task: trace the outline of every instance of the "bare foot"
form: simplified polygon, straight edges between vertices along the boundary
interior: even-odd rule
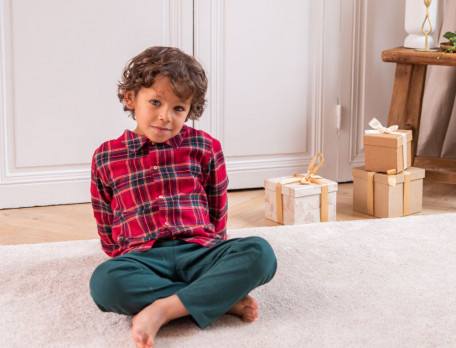
[[[133,339],[136,343],[138,348],[154,348],[154,339],[160,327],[172,320],[189,314],[188,312],[181,302],[177,295],[174,295],[167,298],[160,299],[155,301],[150,305],[146,307],[140,312],[134,316],[132,323],[132,333]]]
[[[160,327],[166,323],[166,320],[158,305],[157,307],[155,302],[145,308],[134,317],[132,323],[133,324],[132,331],[133,340],[137,343],[137,347],[144,348],[150,348],[154,347],[154,338]]]
[[[258,302],[251,296],[247,295],[246,297],[236,303],[227,313],[238,316],[244,321],[249,322],[253,322],[258,316]]]

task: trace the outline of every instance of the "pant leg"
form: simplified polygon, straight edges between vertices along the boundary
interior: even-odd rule
[[[90,290],[93,300],[102,311],[130,315],[134,315],[159,298],[164,298],[174,294],[187,285],[175,279],[174,243],[172,241],[159,243],[147,252],[134,252],[111,259],[99,265],[92,275],[90,282]]]
[[[193,318],[202,329],[232,308],[234,304],[250,293],[253,289],[270,281],[274,276],[277,266],[276,258],[272,249],[268,242],[259,237],[249,237],[225,241],[209,248],[200,248],[190,253],[176,255],[177,273],[184,283],[190,283],[176,292],[178,296]]]

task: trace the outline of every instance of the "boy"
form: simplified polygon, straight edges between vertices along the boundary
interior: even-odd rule
[[[98,266],[91,277],[90,290],[94,301],[102,311],[133,315],[132,336],[138,347],[153,347],[155,335],[161,326],[173,319],[190,315],[202,329],[226,312],[236,315],[248,322],[253,322],[258,316],[258,302],[248,295],[251,290],[271,280],[276,270],[276,260],[273,250],[266,241],[258,237],[226,240],[227,201],[227,177],[220,142],[203,132],[184,125],[188,119],[198,119],[204,110],[207,79],[204,70],[195,59],[176,48],[152,47],[133,58],[126,67],[118,87],[118,97],[138,125],[134,131],[126,130],[120,138],[103,143],[94,153],[92,166],[92,204],[103,250],[112,258]]]

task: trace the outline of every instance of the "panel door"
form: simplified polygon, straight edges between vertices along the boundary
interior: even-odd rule
[[[337,144],[326,140],[328,123],[335,123],[336,109],[339,53],[337,46],[339,31],[340,13],[339,0],[288,0],[280,1],[248,0],[195,0],[195,55],[204,64],[210,75],[209,107],[196,126],[209,132],[221,140],[224,149],[231,188],[262,187],[265,178],[305,172],[312,157],[323,149],[327,159],[321,173],[327,177],[335,179],[337,160]],[[329,45],[330,39],[335,41],[335,46]]]

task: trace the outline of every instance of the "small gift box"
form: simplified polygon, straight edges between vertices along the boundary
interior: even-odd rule
[[[379,121],[374,118],[368,123],[375,130],[366,130],[363,138],[365,158],[365,168],[367,171],[380,172],[386,172],[389,170],[394,170],[398,173],[411,166],[411,149],[412,131],[408,130],[398,130],[396,125],[386,128],[381,125]]]
[[[353,182],[353,209],[362,213],[382,218],[404,216],[417,213],[422,210],[423,183],[423,179],[425,175],[425,170],[420,168],[411,167],[406,170],[396,174],[389,174],[366,171],[364,167],[352,168]]]
[[[265,217],[281,224],[288,225],[330,221],[336,221],[336,197],[338,185],[337,183],[316,175],[316,172],[323,162],[323,159],[314,170],[313,165],[317,156],[323,157],[318,153],[312,160],[307,174],[297,174],[293,176],[288,176],[269,179],[265,180],[264,186],[265,190]]]

